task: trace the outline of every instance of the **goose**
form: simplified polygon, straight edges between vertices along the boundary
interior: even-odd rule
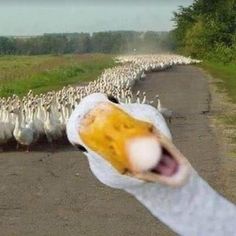
[[[60,122],[54,119],[53,118],[51,111],[51,109],[50,105],[46,105],[45,110],[46,115],[46,119],[44,124],[44,128],[47,139],[50,144],[54,143],[52,142],[59,139],[63,136],[63,134],[61,129],[61,125]]]
[[[140,98],[140,91],[138,90],[136,94],[136,102],[140,104],[141,103]]]
[[[7,143],[8,139],[6,136],[5,128],[6,130],[5,123],[1,121],[0,122],[0,128],[1,126],[0,131],[0,152],[4,151],[3,150],[3,145]]]
[[[11,139],[13,135],[12,134],[13,130],[12,128],[11,121],[8,110],[9,110],[9,106],[6,106],[4,110],[2,110],[2,116],[0,120],[0,128],[1,126],[0,133],[0,145],[4,145],[5,144]]]
[[[144,71],[143,71],[140,77],[142,81],[143,80],[146,78],[146,75]]]
[[[144,104],[147,102],[146,92],[143,92],[143,99],[141,103]]]
[[[15,121],[17,116],[21,116],[21,124],[18,128],[30,128],[34,133],[33,143],[37,141],[38,137],[43,138],[48,137],[49,143],[53,140],[60,139],[62,133],[65,134],[66,124],[68,119],[75,107],[83,97],[96,92],[100,92],[113,95],[121,101],[127,103],[136,102],[141,104],[145,104],[149,103],[145,93],[141,94],[138,92],[135,97],[131,90],[133,85],[142,78],[146,76],[149,71],[158,71],[166,68],[171,65],[197,63],[197,61],[177,55],[139,55],[131,56],[128,55],[117,57],[121,64],[109,69],[106,69],[98,79],[89,83],[88,85],[74,87],[70,86],[64,87],[58,91],[51,91],[45,94],[34,95],[31,89],[22,99],[14,94],[10,97],[6,98],[0,98],[0,145],[2,146],[10,141],[14,137],[13,132],[15,128]],[[16,107],[20,108],[22,114],[10,114],[9,110],[13,109]],[[44,104],[50,105],[50,109],[47,113]],[[165,117],[165,112],[162,112]],[[57,129],[53,127],[59,127]]]
[[[132,195],[152,213],[156,217],[168,226],[179,235],[188,236],[197,236],[201,235],[214,236],[220,236],[224,235],[231,236],[235,235],[236,215],[236,209],[235,205],[227,200],[219,194],[203,179],[198,174],[193,168],[189,162],[173,144],[171,135],[166,123],[161,113],[152,106],[143,104],[124,104],[111,101],[105,94],[96,93],[85,97],[75,109],[71,115],[67,124],[67,134],[69,141],[87,156],[90,168],[94,175],[103,183],[113,188],[121,189]]]
[[[34,122],[35,128],[39,134],[39,136],[43,136],[44,134],[44,127],[45,115],[44,110],[42,104],[42,98],[41,98],[36,102],[35,103],[35,109]]]
[[[31,128],[33,127],[27,126],[26,127],[23,115],[24,117],[24,111],[22,114],[22,112],[19,108],[15,108],[12,112],[16,117],[15,127],[13,133],[14,136],[16,141],[17,141],[17,147],[19,147],[19,145],[26,146],[26,151],[29,152],[30,146],[34,141],[35,134],[33,129]]]
[[[33,105],[32,105],[29,110],[30,110],[29,122],[25,125],[26,127],[27,128],[28,128],[33,131],[33,139],[32,144],[37,142],[40,136],[40,134],[36,128],[35,125],[36,124],[35,121],[35,115],[36,107]]]
[[[159,95],[156,95],[157,103],[157,108],[160,113],[167,119],[169,123],[171,123],[173,115],[173,111],[171,111],[171,110],[164,107],[162,107]]]

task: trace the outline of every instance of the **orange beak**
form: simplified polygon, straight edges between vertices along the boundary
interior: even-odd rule
[[[134,118],[118,106],[108,102],[101,102],[94,108],[85,115],[80,124],[79,131],[80,138],[86,146],[109,162],[114,168],[122,174],[126,174],[146,181],[155,182],[159,181],[172,186],[178,186],[183,184],[187,178],[190,165],[184,156],[179,152],[168,138],[167,138],[156,129],[153,124]],[[182,177],[173,178],[168,176],[163,176],[159,173],[154,171],[155,167],[159,162],[162,157],[159,150],[164,150],[173,158],[172,162],[176,162],[181,168]],[[147,140],[147,150],[149,147],[154,147],[154,151],[156,150],[157,156],[155,156],[155,152],[150,152],[146,150],[148,154],[142,151],[141,164],[137,164],[140,160],[134,157],[135,150],[131,154],[130,149],[130,144],[135,140]],[[136,154],[136,156],[140,155],[140,151]],[[137,145],[137,151],[139,148]]]

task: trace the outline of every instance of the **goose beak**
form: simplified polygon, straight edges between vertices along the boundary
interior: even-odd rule
[[[81,139],[86,146],[109,162],[118,172],[149,182],[159,182],[172,187],[176,187],[184,185],[189,177],[190,169],[190,165],[186,158],[181,154],[171,141],[160,132],[153,124],[134,118],[118,106],[108,102],[102,102],[98,104],[84,116],[80,123],[79,130],[79,134]]]

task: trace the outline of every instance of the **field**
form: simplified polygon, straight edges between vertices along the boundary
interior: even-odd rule
[[[59,89],[69,84],[73,84],[90,81],[96,79],[102,72],[106,68],[112,67],[115,64],[111,55],[99,54],[86,54],[84,55],[53,55],[31,56],[4,56],[0,57],[0,97],[13,95],[11,94],[15,94],[22,96],[27,93],[31,89],[35,93],[41,93]]]

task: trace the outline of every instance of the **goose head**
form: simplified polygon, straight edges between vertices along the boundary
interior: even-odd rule
[[[70,142],[84,152],[89,157],[90,167],[97,177],[103,182],[106,182],[99,177],[99,172],[98,168],[105,168],[112,172],[112,175],[118,175],[128,177],[138,181],[164,184],[172,187],[176,187],[184,185],[188,179],[191,167],[187,160],[175,146],[172,142],[166,129],[166,124],[160,124],[165,120],[159,118],[160,122],[158,125],[153,122],[147,121],[149,119],[140,119],[124,104],[119,104],[117,100],[104,94],[99,93],[95,93],[84,98],[78,106],[74,110],[67,124],[67,135]],[[94,165],[95,160],[100,162],[99,167]],[[151,106],[141,105],[147,106],[149,110]]]

